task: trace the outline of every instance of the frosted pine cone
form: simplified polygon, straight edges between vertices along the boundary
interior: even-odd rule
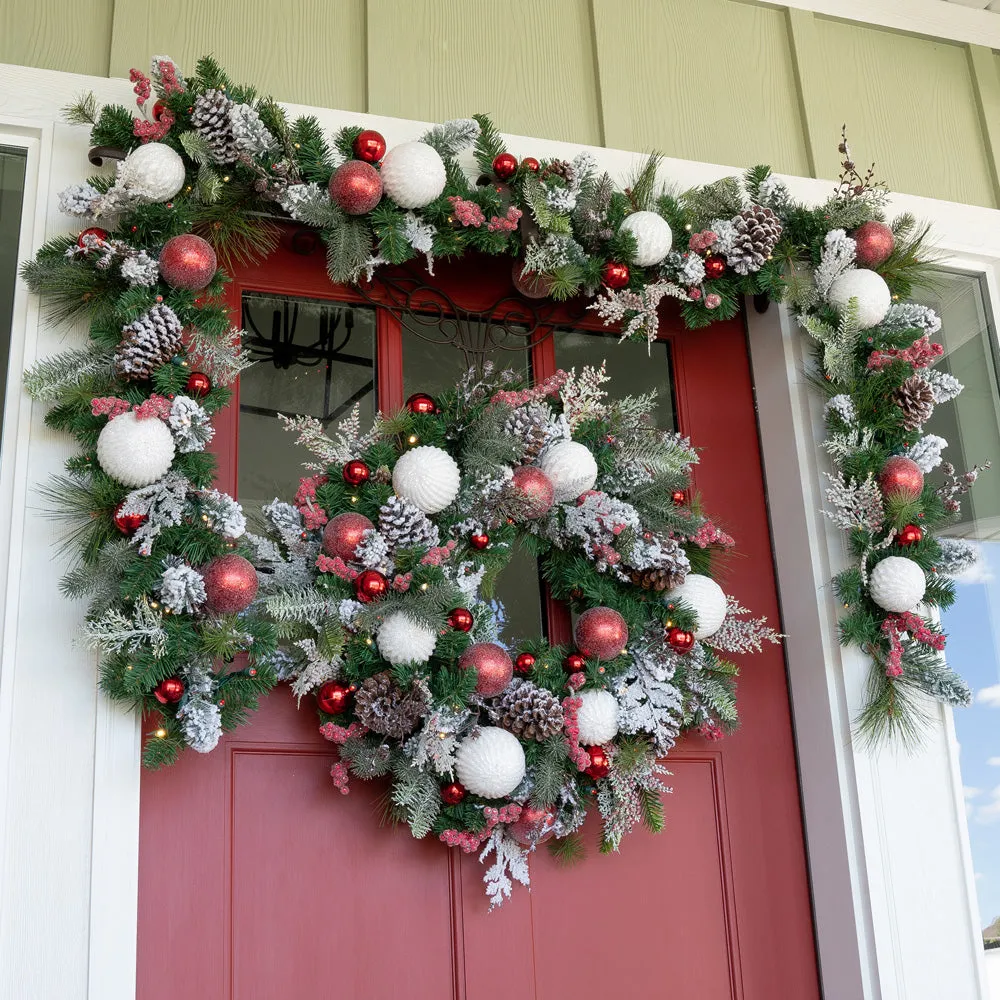
[[[114,367],[117,374],[127,380],[138,381],[150,378],[154,370],[167,363],[177,354],[181,346],[183,326],[173,310],[162,303],[154,306],[145,314],[123,328],[121,340],[115,354]]]
[[[934,407],[934,395],[931,387],[926,380],[918,375],[911,375],[893,394],[893,399],[902,412],[904,429],[915,430],[924,424],[931,417]]]
[[[544,180],[552,176],[557,176],[562,177],[568,185],[573,181],[575,172],[573,166],[570,162],[563,160],[552,160],[545,165],[542,170],[539,179]]]
[[[782,226],[772,209],[755,205],[737,215],[732,221],[734,231],[731,242],[725,254],[728,265],[742,276],[759,270],[773,251],[782,231]]]
[[[528,404],[515,409],[508,418],[504,426],[504,432],[516,438],[524,447],[522,461],[526,464],[533,463],[542,450],[557,433],[557,429],[553,424],[552,411],[544,404]]]
[[[389,671],[383,671],[363,681],[355,696],[355,714],[360,722],[373,732],[400,740],[414,732],[426,711],[427,705],[425,693],[416,686],[404,692],[393,680]]]
[[[633,569],[628,572],[633,583],[646,589],[659,592],[676,587],[683,583],[686,577],[686,572],[676,567],[669,567],[665,568],[653,568],[642,570]]]
[[[437,546],[440,540],[438,529],[423,512],[411,502],[398,496],[391,496],[380,509],[379,514],[378,530],[385,539],[390,551],[395,553],[398,549],[419,548],[431,548]]]
[[[210,89],[196,98],[190,120],[193,127],[211,146],[214,157],[218,163],[226,164],[235,162],[240,152],[233,131],[230,113],[232,102],[223,90]]]
[[[521,739],[543,741],[561,730],[564,720],[561,703],[557,697],[529,681],[515,678],[504,692],[486,706],[491,721]]]

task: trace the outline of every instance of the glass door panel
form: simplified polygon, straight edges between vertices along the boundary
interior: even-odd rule
[[[18,247],[21,219],[26,160],[25,150],[8,147],[0,147],[0,411],[3,405],[3,396],[8,364],[14,293],[17,275]]]

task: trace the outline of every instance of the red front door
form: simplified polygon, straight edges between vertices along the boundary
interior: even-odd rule
[[[689,737],[670,753],[665,833],[635,832],[610,858],[597,854],[597,822],[590,823],[591,851],[584,863],[562,869],[542,850],[532,858],[532,892],[518,889],[503,908],[488,915],[479,863],[473,857],[377,824],[378,783],[353,782],[350,796],[337,795],[329,776],[333,748],[318,735],[313,707],[276,690],[253,719],[206,757],[189,751],[175,767],[142,776],[138,994],[139,1000],[294,1000],[323,997],[352,998],[591,1000],[631,996],[703,1000],[812,1000],[819,996],[786,675],[779,647],[746,661],[739,687],[742,728],[720,743]],[[390,306],[397,291],[376,284],[367,295],[328,284],[321,257],[281,252],[262,266],[238,272],[229,293],[237,321],[246,292],[339,301],[358,310],[327,321],[317,346],[299,355],[303,373],[290,375],[288,396],[307,391],[332,413],[354,397],[392,412],[410,392],[451,381],[455,367],[497,347],[498,362],[530,363],[534,377],[606,356],[616,395],[658,385],[672,401],[678,426],[703,452],[694,478],[707,506],[739,543],[725,583],[727,591],[776,623],[778,615],[749,367],[741,319],[686,333],[674,318],[654,351],[585,334],[599,329],[590,318],[544,304],[533,322],[516,298],[500,304],[501,321],[471,323],[465,310],[484,311],[512,293],[506,269],[491,262],[439,268],[433,319],[427,290],[415,294],[424,338]],[[296,403],[262,398],[220,418],[217,437],[221,488],[237,493],[240,452],[263,481],[287,456],[260,463],[256,444],[272,431],[267,416]],[[291,310],[272,310],[272,327],[257,331],[275,370],[286,362]],[[548,606],[543,617],[554,640],[567,625],[558,608]],[[322,352],[334,351],[347,367],[334,379]],[[465,316],[464,335],[458,336],[450,312]]]

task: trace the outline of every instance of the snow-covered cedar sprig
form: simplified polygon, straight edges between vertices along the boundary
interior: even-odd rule
[[[502,903],[511,896],[514,880],[526,887],[530,887],[530,878],[527,849],[515,841],[508,835],[504,826],[495,826],[478,859],[482,864],[492,855],[494,860],[484,874],[483,879],[491,910]]]
[[[320,470],[333,463],[344,463],[358,456],[380,435],[379,422],[366,435],[360,432],[361,419],[360,404],[355,404],[349,414],[338,425],[337,430],[332,437],[327,434],[321,422],[315,417],[299,415],[294,417],[279,415],[287,430],[296,433],[296,444],[306,448],[320,459],[320,464],[306,464],[306,468]]]
[[[730,653],[758,653],[762,651],[764,642],[779,644],[785,636],[769,626],[765,617],[747,619],[739,616],[751,614],[750,610],[744,607],[733,597],[727,595],[727,612],[722,625],[707,641],[713,648]]]
[[[662,300],[668,296],[685,301],[689,299],[688,291],[677,284],[667,281],[658,281],[643,287],[641,291],[605,289],[588,307],[596,312],[606,326],[619,326],[621,341],[642,337],[650,344],[655,340],[659,331],[659,318],[658,311]]]
[[[242,372],[253,366],[254,362],[248,350],[242,347],[240,332],[233,327],[221,337],[209,337],[196,328],[188,330],[188,355],[190,368],[203,371],[217,384],[224,387],[231,385]]]
[[[870,532],[878,532],[886,518],[881,491],[874,475],[870,474],[861,482],[846,479],[842,472],[824,474],[831,484],[824,494],[831,509],[823,512],[836,526],[849,531],[860,529]]]
[[[86,620],[82,628],[82,642],[90,649],[100,649],[106,652],[135,652],[143,646],[148,646],[152,656],[157,659],[165,655],[167,637],[161,613],[153,608],[148,601],[141,600],[134,603],[129,614],[113,607],[97,618]]]

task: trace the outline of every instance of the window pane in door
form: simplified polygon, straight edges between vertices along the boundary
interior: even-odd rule
[[[241,502],[252,512],[277,497],[291,499],[305,471],[301,465],[312,456],[293,445],[294,440],[277,416],[314,415],[330,430],[359,403],[363,429],[370,425],[377,410],[375,309],[331,302],[247,292],[242,299],[243,343],[257,363],[240,378],[239,480],[238,489]]]
[[[2,412],[4,388],[6,383],[14,296],[17,273],[18,249],[26,160],[26,151],[8,147],[0,147],[0,412]]]

